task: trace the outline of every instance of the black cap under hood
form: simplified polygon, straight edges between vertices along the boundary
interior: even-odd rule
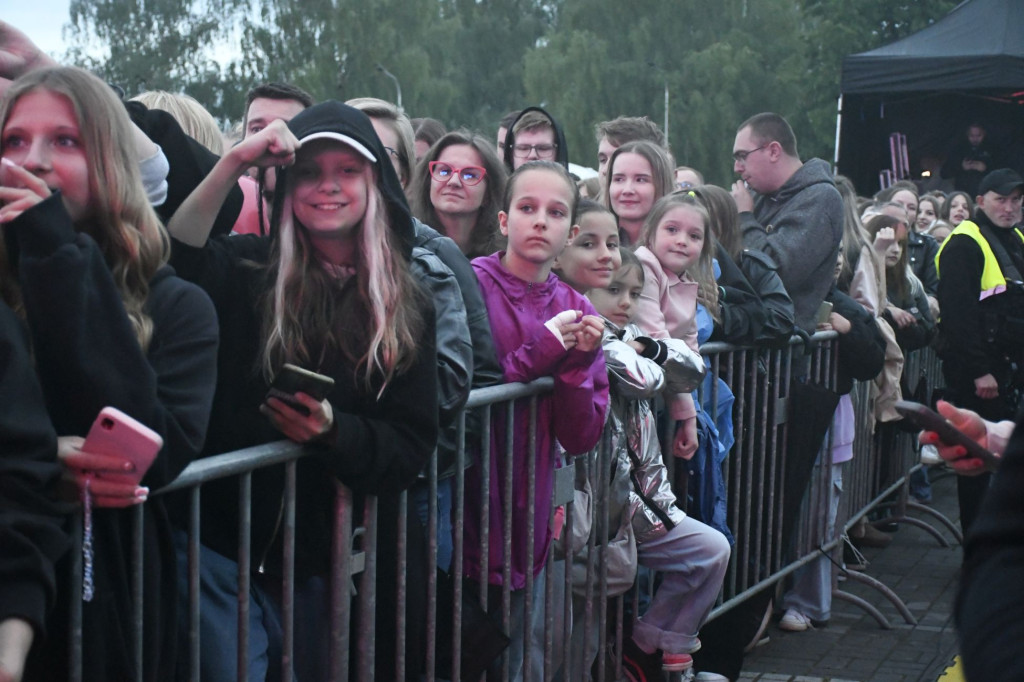
[[[387,208],[391,228],[399,236],[403,254],[408,258],[411,254],[414,237],[413,221],[402,187],[392,164],[369,119],[362,111],[335,100],[329,100],[309,107],[288,121],[289,130],[301,141],[311,138],[330,137],[350,145],[365,156],[367,152],[374,157],[373,163],[380,179],[379,186]],[[285,195],[288,181],[289,168],[278,168],[277,187],[274,200],[272,225],[278,225]]]

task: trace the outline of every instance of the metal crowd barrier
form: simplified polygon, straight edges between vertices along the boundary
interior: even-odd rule
[[[909,510],[940,514],[907,501],[907,476],[918,464],[910,435],[900,434],[883,448],[871,431],[873,406],[868,384],[857,384],[853,395],[857,425],[854,460],[847,465],[840,517],[833,538],[826,533],[824,514],[833,494],[827,456],[813,464],[804,488],[787,490],[787,443],[802,416],[789,407],[795,381],[805,381],[830,388],[835,387],[835,332],[815,335],[809,356],[799,340],[782,349],[755,349],[708,343],[702,350],[714,375],[729,384],[736,398],[733,414],[735,443],[722,469],[728,489],[728,524],[736,539],[719,603],[711,614],[712,620],[826,552],[841,564],[842,532],[876,508],[891,506],[894,517],[905,521]],[[339,484],[334,514],[335,530],[331,551],[329,668],[331,680],[403,679],[422,665],[406,656],[406,631],[423,626],[426,644],[423,680],[441,679],[434,666],[446,653],[438,642],[451,641],[450,660],[461,661],[462,651],[464,598],[470,589],[506,633],[512,620],[513,597],[509,588],[512,508],[506,505],[501,539],[482,534],[480,555],[486,563],[489,543],[504,543],[503,585],[489,599],[486,577],[477,585],[454,579],[449,603],[440,599],[437,573],[427,570],[427,585],[397,584],[400,615],[411,590],[427,591],[427,623],[399,622],[394,669],[374,670],[374,604],[379,586],[376,582],[376,500],[367,497],[362,526],[354,526],[353,493]],[[574,624],[572,563],[549,554],[541,582],[528,575],[524,590],[523,679],[589,679],[592,660],[599,679],[621,679],[621,646],[628,602],[622,596],[608,600],[604,548],[595,538],[608,536],[607,494],[611,452],[604,440],[593,453],[566,462],[555,478],[553,505],[566,508],[564,535],[572,538],[575,466],[596,481],[584,584],[577,586]],[[184,521],[189,537],[189,610],[178,616],[189,623],[189,650],[177,652],[190,680],[199,680],[199,514],[204,483],[237,476],[240,492],[238,579],[238,651],[222,653],[238,659],[238,680],[247,680],[249,591],[254,569],[249,562],[251,475],[257,468],[285,465],[281,617],[283,628],[281,678],[290,679],[296,654],[295,621],[305,616],[295,608],[295,534],[296,470],[304,449],[284,441],[193,462],[173,483],[152,496],[186,489],[190,497],[190,517]],[[486,453],[496,413],[504,414],[508,425],[504,461],[511,464],[514,442],[526,437],[531,453],[537,445],[535,433],[513,433],[511,417],[516,406],[528,406],[534,426],[538,397],[552,391],[553,382],[548,378],[527,385],[511,384],[473,391],[459,425],[465,435],[466,412],[477,411],[482,427],[458,453],[451,516],[453,547],[451,575],[464,575],[464,531],[467,514],[476,514],[487,528],[490,456],[471,457],[479,449]],[[426,561],[432,568],[437,558],[437,457],[427,467],[428,504],[427,557],[407,557],[409,525],[399,529],[400,576],[410,561]],[[480,468],[482,509],[466,510],[466,462]],[[925,350],[906,362],[938,386],[940,374],[934,354]],[[136,548],[133,577],[135,596],[141,596],[141,507],[134,511]],[[532,548],[536,463],[531,457],[526,523]],[[867,609],[887,628],[885,617],[863,600],[837,590],[834,595]],[[142,661],[142,606],[135,614],[135,659]],[[511,658],[507,650],[495,665],[498,679],[510,680]],[[543,623],[543,642],[531,641],[530,621],[537,615]],[[452,632],[440,632],[437,616],[440,610],[451,611]],[[886,592],[887,588],[874,579],[851,571],[849,575]],[[73,671],[81,664],[81,641],[72,642]],[[895,594],[887,592],[905,620],[914,620]],[[512,497],[511,477],[497,483],[505,499]],[[80,604],[81,572],[75,570],[74,603]],[[81,632],[81,610],[72,614],[72,632]],[[461,680],[459,665],[453,665],[446,679]],[[401,494],[402,518],[408,510],[408,493]],[[948,520],[940,519],[959,541],[956,530]],[[829,436],[818,453],[829,453]],[[358,601],[359,622],[351,622]]]

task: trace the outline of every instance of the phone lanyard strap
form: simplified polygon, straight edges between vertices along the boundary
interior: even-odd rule
[[[83,567],[82,600],[88,602],[92,601],[94,595],[93,562],[94,557],[93,548],[92,505],[92,498],[90,490],[91,477],[86,477],[82,495],[83,509],[83,543],[82,547],[83,557]]]

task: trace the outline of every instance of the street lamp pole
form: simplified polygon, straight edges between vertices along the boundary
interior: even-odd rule
[[[669,143],[669,87],[667,77],[665,81],[664,98],[664,132],[666,147]]]
[[[395,85],[397,93],[396,105],[401,109],[402,107],[402,98],[401,87],[397,77],[385,68],[379,63],[376,64],[376,69],[392,80]]]

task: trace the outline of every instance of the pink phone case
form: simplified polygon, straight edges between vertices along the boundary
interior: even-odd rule
[[[115,456],[134,463],[135,471],[122,474],[105,472],[100,476],[105,479],[138,484],[154,460],[163,445],[163,438],[154,431],[116,408],[105,407],[95,420],[81,449],[85,452]]]

